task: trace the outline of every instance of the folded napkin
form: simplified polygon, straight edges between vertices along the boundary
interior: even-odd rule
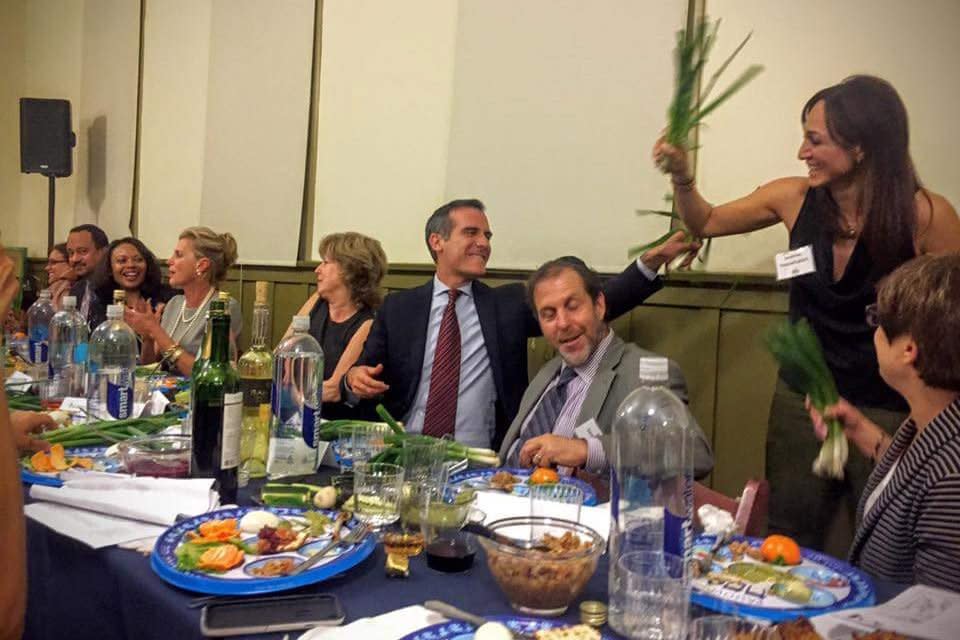
[[[215,495],[211,491],[213,479],[183,479],[136,477],[120,474],[79,471],[68,471],[61,474],[64,485],[58,488],[33,485],[29,495],[34,500],[58,503],[69,506],[159,525],[171,526],[179,514],[195,515],[206,512],[214,505]]]
[[[24,509],[26,516],[62,534],[77,540],[94,549],[117,545],[123,546],[131,541],[149,540],[149,550],[151,550],[155,541],[164,531],[165,527],[65,506],[60,504],[44,502],[36,502],[26,505]]]
[[[475,504],[477,508],[481,510],[486,514],[485,523],[489,525],[493,521],[505,518],[531,515],[530,498],[516,496],[495,491],[478,491]],[[610,526],[610,513],[608,504],[601,506],[580,506],[579,522],[597,532],[605,541],[608,537]],[[571,520],[576,520],[575,507],[567,504],[538,501],[537,515],[542,515]]]
[[[375,638],[379,640],[396,640],[426,627],[447,621],[446,618],[419,605],[413,605],[371,618],[362,618],[342,627],[314,627],[300,636],[298,640],[354,640],[359,637]]]

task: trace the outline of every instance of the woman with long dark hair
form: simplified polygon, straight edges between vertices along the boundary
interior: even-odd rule
[[[790,319],[807,318],[818,336],[841,395],[862,408],[872,420],[892,433],[906,414],[905,402],[880,378],[872,329],[865,321],[864,308],[876,301],[876,284],[899,265],[918,255],[960,251],[960,221],[950,202],[922,186],[910,157],[907,110],[893,86],[881,79],[858,74],[814,94],[801,111],[804,138],[797,156],[807,164],[808,176],[776,179],[740,199],[714,207],[698,193],[683,150],[659,141],[654,148],[654,159],[670,171],[677,210],[692,233],[704,238],[745,233],[781,223],[788,229],[790,250],[809,250],[800,274],[790,280]],[[858,453],[851,454],[843,482],[813,477],[809,466],[817,454],[818,444],[808,428],[803,396],[780,378],[773,400],[768,427],[766,465],[771,488],[770,527],[793,536],[803,546],[823,549],[832,523],[844,508],[851,519],[870,470],[870,462]],[[849,537],[836,546],[849,545]]]

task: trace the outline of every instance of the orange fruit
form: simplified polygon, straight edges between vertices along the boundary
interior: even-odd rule
[[[534,485],[545,484],[554,484],[559,482],[559,475],[554,469],[543,467],[538,467],[531,475],[528,483]]]
[[[760,548],[761,556],[765,562],[781,565],[797,565],[801,563],[801,555],[800,548],[794,540],[788,536],[778,535],[770,535],[763,542]]]

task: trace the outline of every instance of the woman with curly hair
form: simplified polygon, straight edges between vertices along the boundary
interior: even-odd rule
[[[323,238],[319,247],[321,260],[315,271],[318,289],[305,303],[297,314],[310,316],[310,333],[321,345],[324,355],[324,371],[322,416],[328,419],[356,416],[356,410],[341,403],[340,380],[359,357],[370,330],[375,312],[382,301],[380,285],[387,270],[387,259],[379,241],[355,232],[334,233]]]

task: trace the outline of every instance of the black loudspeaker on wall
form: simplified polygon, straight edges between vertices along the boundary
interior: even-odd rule
[[[20,98],[20,137],[21,173],[38,173],[51,177],[66,177],[72,175],[72,149],[76,143],[76,136],[71,130],[71,110],[69,101],[60,99]]]

